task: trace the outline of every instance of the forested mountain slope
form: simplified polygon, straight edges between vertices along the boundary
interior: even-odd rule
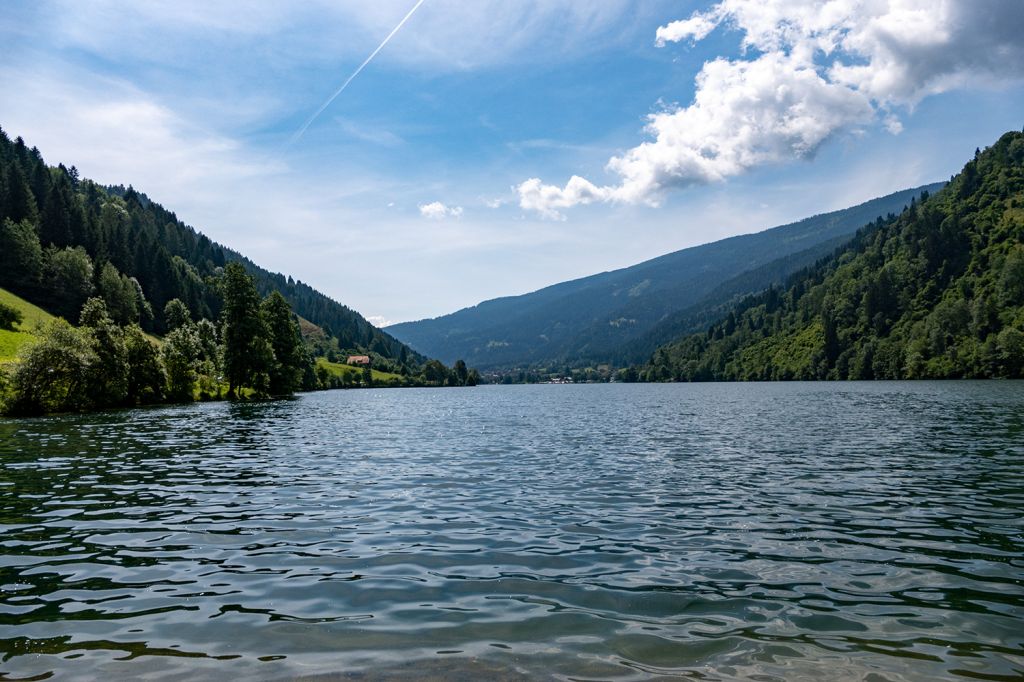
[[[876,379],[988,377],[1021,377],[1024,372],[1024,133],[1010,132],[972,159],[944,190],[913,204],[897,218],[879,221],[861,230],[850,244],[812,268],[793,277],[785,288],[774,288],[746,299],[705,331],[659,349],[639,377],[654,380]]]
[[[216,243],[180,221],[176,215],[130,187],[104,187],[80,177],[74,167],[47,166],[37,148],[29,148],[20,137],[13,141],[0,129],[0,285],[70,320],[76,320],[79,309],[92,291],[104,296],[118,322],[139,322],[146,331],[165,332],[164,305],[175,297],[185,303],[195,319],[217,319],[221,298],[213,289],[213,278],[227,262],[240,261],[256,281],[261,296],[278,290],[298,315],[335,335],[341,348],[374,352],[386,358],[416,365],[425,359],[365,320],[362,316],[301,282],[260,268],[242,255]]]
[[[496,299],[438,318],[394,325],[386,330],[421,352],[448,362],[460,357],[480,368],[509,368],[551,363],[642,361],[655,346],[679,335],[672,316],[700,304],[713,309],[736,295],[758,291],[825,255],[867,223],[880,216],[900,212],[921,189],[936,190],[941,184],[896,193],[844,210],[812,217],[792,224],[674,252],[634,266],[555,285],[525,295]],[[745,280],[736,278],[747,271],[753,275]]]

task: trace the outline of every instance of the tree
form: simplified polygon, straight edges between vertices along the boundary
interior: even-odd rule
[[[0,225],[0,285],[24,293],[34,291],[38,284],[42,270],[42,251],[39,239],[32,224],[25,220],[15,222],[6,218]]]
[[[72,211],[74,207],[73,191],[67,178],[62,172],[57,182],[53,183],[45,196],[42,214],[40,218],[40,241],[46,244],[52,244],[60,247],[72,245]]]
[[[268,373],[273,361],[273,351],[267,340],[267,329],[260,312],[260,299],[253,281],[240,263],[232,262],[225,267],[221,285],[224,304],[222,316],[224,355],[224,367],[229,385],[229,393],[237,398],[239,388],[246,386],[256,389],[258,393],[270,383]]]
[[[17,164],[9,164],[6,179],[6,191],[7,195],[4,209],[7,213],[4,217],[9,218],[14,222],[26,221],[33,225],[37,224],[39,217],[37,203],[29,185]]]
[[[444,385],[448,375],[448,370],[439,360],[430,360],[424,364],[423,373],[424,379],[429,383],[438,386]]]
[[[192,321],[191,313],[186,305],[180,299],[174,298],[167,302],[164,308],[164,317],[167,330],[172,331],[188,324]]]
[[[166,382],[166,376],[157,347],[144,333],[138,325],[132,325],[124,329],[124,338],[129,368],[127,400],[130,404],[148,404],[157,403],[163,400]]]
[[[305,359],[301,334],[298,323],[294,319],[290,306],[281,294],[275,290],[262,302],[261,313],[269,335],[269,340],[273,351],[274,361],[269,371],[269,390],[272,395],[290,395],[301,387]]]
[[[59,318],[50,322],[41,333],[39,341],[24,348],[11,380],[11,396],[8,409],[11,414],[27,415],[86,410],[94,405],[88,391],[89,370],[98,360],[95,348],[96,343],[87,330],[76,329],[64,320]]]
[[[138,323],[145,328],[152,329],[152,325],[154,320],[153,310],[151,305],[146,298],[141,284],[138,279],[134,277],[129,277],[128,281],[135,293],[135,306],[138,311]]]
[[[99,294],[105,302],[111,318],[122,325],[139,322],[139,311],[136,288],[130,279],[121,274],[111,263],[107,262],[101,268],[98,285]]]
[[[209,320],[203,319],[194,324],[200,340],[201,350],[201,358],[204,362],[208,362],[213,366],[214,370],[219,370],[222,365],[217,338],[217,331],[215,325]]]
[[[85,301],[93,292],[93,264],[89,256],[82,247],[58,249],[52,247],[45,250],[44,285],[53,308],[57,313],[69,318],[75,318]]]
[[[171,401],[184,402],[193,400],[193,391],[198,376],[197,367],[202,351],[201,341],[194,325],[188,324],[172,330],[164,339],[161,354],[167,377],[167,396]]]
[[[455,363],[453,369],[453,374],[458,386],[465,386],[467,383],[469,373],[466,364],[462,359],[458,359]]]
[[[95,297],[87,300],[82,309],[80,317],[80,324],[84,331],[88,331],[95,342],[97,361],[90,366],[87,378],[89,393],[95,406],[102,407],[123,405],[128,397],[129,389],[129,374],[128,353],[122,329],[116,325],[109,315],[104,299]]]

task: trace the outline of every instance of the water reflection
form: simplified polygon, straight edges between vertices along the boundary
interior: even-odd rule
[[[335,392],[257,406],[218,404],[0,422],[0,678],[204,678],[507,678],[635,679],[664,676],[777,679],[1012,679],[1024,675],[1024,437],[1024,383],[971,383],[492,387],[476,389]]]

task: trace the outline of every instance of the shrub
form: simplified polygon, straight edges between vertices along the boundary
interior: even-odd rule
[[[23,320],[23,314],[17,309],[0,301],[0,329],[13,330],[16,324],[20,324]]]

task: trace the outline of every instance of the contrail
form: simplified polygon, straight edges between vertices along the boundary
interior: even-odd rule
[[[397,25],[383,40],[377,47],[348,78],[318,109],[291,138],[292,143],[296,142],[325,109],[338,97],[359,74],[385,46],[390,40],[412,16],[425,0],[418,0],[415,4]]]

